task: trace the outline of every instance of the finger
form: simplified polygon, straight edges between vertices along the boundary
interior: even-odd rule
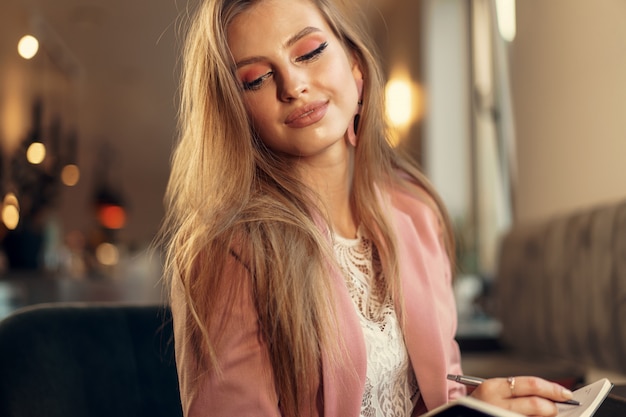
[[[558,412],[556,405],[553,401],[540,397],[532,396],[525,397],[518,397],[507,400],[501,406],[511,411],[528,416],[538,416],[545,417],[556,416]]]
[[[573,395],[571,391],[558,384],[536,377],[521,376],[521,377],[508,377],[501,386],[501,392],[508,392],[509,398],[533,396],[537,396],[554,401],[562,401],[571,399]]]

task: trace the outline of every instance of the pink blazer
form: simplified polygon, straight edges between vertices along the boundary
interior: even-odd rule
[[[397,234],[407,327],[404,337],[421,393],[421,399],[413,415],[417,416],[452,399],[465,394],[465,387],[445,379],[448,373],[461,373],[459,348],[454,339],[457,325],[456,309],[451,284],[449,261],[441,243],[438,221],[432,210],[425,204],[402,192],[394,191],[383,198],[389,209],[389,213]],[[223,365],[220,376],[199,374],[195,353],[180,342],[186,337],[184,325],[190,318],[181,292],[174,283],[171,304],[173,314],[177,363],[183,412],[186,417],[280,416],[271,368],[265,344],[259,337],[254,307],[249,291],[245,291],[240,300],[228,300],[224,302],[236,306],[231,316],[232,322],[222,340],[224,344],[220,360]],[[359,417],[366,373],[366,349],[356,310],[341,274],[337,272],[332,276],[338,300],[339,323],[346,345],[344,360],[333,370],[325,360],[322,365],[323,399],[318,398],[318,415],[328,417]],[[227,273],[246,274],[240,263],[232,262]]]

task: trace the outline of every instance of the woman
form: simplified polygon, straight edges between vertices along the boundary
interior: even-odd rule
[[[455,342],[456,314],[451,286],[453,243],[449,222],[439,198],[417,167],[390,147],[383,117],[382,77],[364,31],[341,13],[343,9],[329,0],[204,0],[190,28],[185,49],[180,119],[182,133],[174,155],[167,200],[168,265],[182,403],[186,416],[341,416],[418,415],[465,393],[464,386],[446,380],[447,373],[461,373],[459,351]],[[550,415],[556,411],[552,402],[537,396],[560,400],[570,394],[556,385],[534,378],[518,378],[515,393],[504,379],[487,380],[472,395],[527,414]]]

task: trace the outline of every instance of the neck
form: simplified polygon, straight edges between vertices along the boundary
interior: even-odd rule
[[[353,152],[351,148],[346,147],[341,153],[334,158],[328,158],[323,161],[303,161],[299,170],[302,179],[310,188],[316,192],[329,215],[333,232],[347,238],[356,237],[357,224],[350,198],[352,187],[353,163]]]

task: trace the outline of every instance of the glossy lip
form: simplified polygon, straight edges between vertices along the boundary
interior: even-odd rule
[[[328,107],[328,101],[319,100],[305,105],[295,110],[289,114],[284,123],[290,127],[297,128],[301,128],[309,126],[321,120],[326,114]]]

